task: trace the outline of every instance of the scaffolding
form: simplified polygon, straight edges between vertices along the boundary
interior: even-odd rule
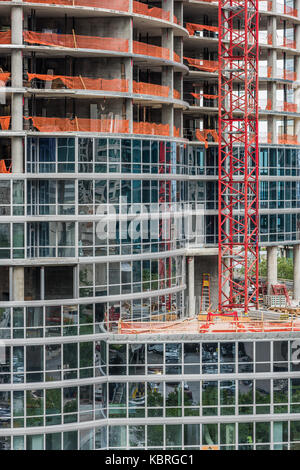
[[[247,314],[250,306],[258,307],[258,230],[259,226],[258,207],[258,78],[259,53],[258,46],[259,27],[258,0],[219,0],[219,136],[219,244],[219,311],[224,312],[240,308]],[[243,148],[244,152],[235,151],[238,146]],[[237,269],[243,274],[235,278]]]

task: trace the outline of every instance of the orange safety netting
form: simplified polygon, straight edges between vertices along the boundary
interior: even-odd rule
[[[296,113],[298,109],[298,107],[296,103],[284,102],[283,107],[283,109],[284,111]]]
[[[179,55],[175,52],[173,52],[173,60],[179,63],[181,63],[181,59]]]
[[[267,35],[267,43],[268,45],[272,45],[273,43],[273,36],[271,33]]]
[[[6,84],[11,75],[9,72],[3,72],[1,73],[0,74],[0,85],[1,87],[1,82],[5,84]]]
[[[11,166],[7,169],[5,162],[5,160],[0,160],[0,173],[11,173]]]
[[[170,321],[156,321],[142,322],[118,321],[118,334],[140,334],[151,333],[158,334],[177,332],[220,333],[227,333],[238,332],[242,333],[255,332],[265,332],[300,331],[300,320],[284,321],[264,321],[241,318],[237,321],[201,321],[195,318],[190,318],[186,319],[181,319]]]
[[[74,117],[74,119],[62,118],[38,117],[26,117],[25,120],[32,120],[32,124],[38,131],[43,132],[96,132],[119,133],[128,133],[129,129],[129,120],[113,119],[87,119]]]
[[[272,99],[268,99],[267,102],[267,106],[266,104],[265,110],[272,110]]]
[[[157,135],[164,136],[168,136],[170,135],[170,131],[169,124],[160,124],[145,122],[133,122],[133,133],[136,134]]]
[[[208,135],[211,135],[213,139],[214,142],[219,142],[219,137],[216,130],[212,129],[205,129],[201,131],[198,128],[196,131],[196,137],[199,141],[204,143],[205,144],[205,148],[208,148],[208,139],[207,141]]]
[[[156,57],[162,58],[168,60],[170,57],[170,53],[169,49],[158,46],[153,45],[136,41],[133,41],[133,52],[134,54],[138,54]]]
[[[218,99],[218,95],[199,93],[195,93],[191,92],[190,94],[197,99],[199,99],[200,101],[201,97],[202,97],[206,99]]]
[[[286,5],[284,5],[284,14],[296,17],[298,17],[298,10]]]
[[[8,31],[1,31],[0,34],[0,44],[11,44],[11,32],[10,30]]]
[[[293,81],[297,80],[297,73],[293,71],[284,70],[283,73],[283,77],[285,80],[289,80]]]
[[[87,89],[91,90],[112,91],[128,92],[128,80],[122,79],[104,79],[100,78],[96,79],[84,77],[78,77],[55,75],[38,74],[28,73],[28,80],[31,81],[35,78],[44,81],[50,81],[59,80],[69,89]]]
[[[149,6],[148,5],[137,1],[133,1],[133,12],[135,13],[153,17],[156,18],[162,19],[166,21],[170,21],[170,12],[169,12],[157,7],[149,8]]]
[[[195,32],[196,31],[205,30],[213,32],[218,32],[218,28],[217,26],[213,26],[203,25],[191,23],[186,23],[186,26],[185,26],[189,33],[189,35],[194,36]]]
[[[129,11],[129,0],[22,0],[28,3],[35,3],[54,4],[58,5],[77,6],[93,7],[109,9],[123,11]]]
[[[11,117],[9,116],[1,116],[0,119],[0,125],[2,130],[8,130],[10,125],[10,121]]]
[[[140,82],[133,81],[133,93],[151,95],[159,96],[164,97],[168,97],[170,88],[168,86],[164,86],[155,84]]]
[[[209,72],[216,72],[218,69],[219,64],[217,61],[213,61],[201,59],[196,59],[185,57],[184,58],[186,61],[187,59],[188,64],[201,70]]]
[[[181,99],[181,95],[180,91],[179,91],[175,89],[173,91],[173,98],[176,99]]]
[[[294,49],[296,49],[296,42],[297,41],[286,38],[284,38],[283,40],[283,44],[280,44],[281,47],[286,47]]]
[[[180,129],[175,127],[174,125],[173,132],[174,137],[179,138],[180,136]]]
[[[24,31],[24,40],[31,44],[39,44],[43,45],[64,47],[73,48],[95,49],[106,50],[111,50],[119,52],[128,52],[128,40],[119,38],[105,38],[93,36],[87,36],[72,34],[41,33],[40,32]]]
[[[296,135],[281,134],[283,135],[279,136],[278,137],[278,144],[296,145],[299,145],[298,139]]]
[[[174,23],[179,25],[179,20],[178,19],[174,14],[173,17],[173,21]]]
[[[272,74],[272,66],[268,66],[267,69],[267,77],[270,78],[271,78]]]

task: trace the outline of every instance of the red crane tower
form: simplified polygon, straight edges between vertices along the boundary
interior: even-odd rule
[[[259,259],[258,242],[259,219],[258,210],[258,88],[258,72],[259,56],[258,43],[259,27],[258,0],[219,0],[219,146],[219,176],[218,180],[219,200],[219,311],[229,314],[232,309],[241,308],[247,313],[250,306],[258,307],[258,263]],[[237,270],[241,273],[237,277]]]

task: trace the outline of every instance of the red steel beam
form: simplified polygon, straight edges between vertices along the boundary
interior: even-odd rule
[[[259,233],[258,190],[259,159],[258,148],[258,79],[259,49],[258,45],[259,29],[258,0],[219,0],[219,120],[219,174],[218,178],[219,244],[219,311],[223,312],[242,307],[247,314],[250,306],[258,307],[258,266],[259,256],[258,239]],[[237,270],[243,274],[237,278]]]

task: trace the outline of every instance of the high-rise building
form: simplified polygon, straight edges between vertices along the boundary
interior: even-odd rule
[[[146,4],[131,0],[0,0],[0,245],[0,449],[298,449],[300,445],[300,362],[298,320],[278,324],[272,316],[228,331],[208,327],[197,319],[205,292],[213,308],[217,308],[218,278],[218,126],[218,2],[163,0]],[[294,300],[300,301],[300,214],[299,210],[300,140],[300,0],[260,1],[260,77],[259,94],[260,120],[260,247],[267,250],[269,290],[277,281],[277,250],[280,245],[294,252]],[[236,147],[237,155],[242,155],[243,147]]]

